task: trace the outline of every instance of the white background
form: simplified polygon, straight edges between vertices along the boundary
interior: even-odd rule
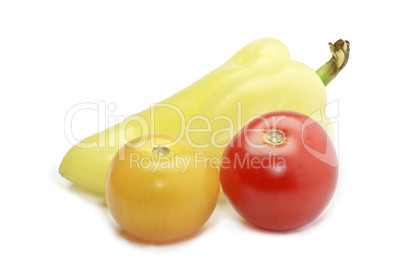
[[[201,1],[194,3],[187,1],[15,1],[1,1],[0,8],[1,169],[0,267],[23,267],[35,265],[61,267],[317,267],[401,267],[402,261],[400,256],[402,233],[401,207],[402,203],[401,148],[401,61],[400,8],[397,1]],[[64,135],[64,117],[74,105],[85,102],[115,104],[116,110],[107,114],[113,117],[130,115],[142,110],[187,86],[223,63],[246,44],[261,37],[275,37],[287,46],[293,58],[317,70],[330,56],[327,44],[341,38],[351,42],[351,57],[343,72],[327,87],[328,101],[339,101],[339,151],[340,173],[337,191],[329,207],[315,222],[299,230],[286,233],[275,233],[254,228],[244,222],[224,200],[220,201],[212,217],[199,233],[179,243],[164,245],[144,244],[124,234],[110,216],[103,198],[76,187],[59,176],[57,171],[60,161],[71,145]],[[89,110],[76,115],[73,126],[74,134],[80,139],[98,132],[98,112]]]

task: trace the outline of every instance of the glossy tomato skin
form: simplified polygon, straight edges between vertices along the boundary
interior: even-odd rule
[[[338,163],[335,149],[329,137],[323,128],[310,118],[299,113],[287,111],[279,111],[266,114],[254,120],[244,127],[233,139],[224,152],[220,170],[220,178],[223,191],[230,203],[241,216],[251,223],[265,229],[281,231],[291,230],[304,226],[317,218],[330,202],[336,188],[338,173]],[[282,144],[267,144],[265,136],[270,129],[280,130],[287,137]]]
[[[136,145],[143,141],[144,136],[135,139],[121,148],[112,161],[108,171],[105,188],[106,201],[112,215],[121,228],[130,234],[142,240],[153,242],[168,242],[181,239],[199,230],[208,220],[215,208],[220,190],[219,176],[218,169],[208,162],[201,162],[203,154],[183,142],[169,146],[175,139],[167,135],[161,134],[151,134],[146,137],[147,142],[140,147]],[[162,146],[166,145],[169,150],[166,155],[158,155],[154,150],[157,145]],[[152,139],[155,144],[151,143]]]

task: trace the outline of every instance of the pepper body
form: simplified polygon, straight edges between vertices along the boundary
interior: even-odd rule
[[[206,129],[206,122],[210,122],[209,132],[195,132],[191,134],[189,142],[193,142],[193,146],[198,146],[205,149],[208,155],[220,158],[225,148],[236,133],[247,123],[256,117],[268,112],[284,110],[299,112],[313,118],[328,132],[329,136],[333,139],[333,130],[332,125],[325,115],[325,108],[327,104],[327,98],[324,85],[319,76],[309,67],[299,62],[291,60],[288,55],[274,56],[264,53],[264,47],[253,46],[253,53],[247,53],[243,50],[240,51],[241,55],[237,55],[226,63],[241,67],[246,71],[241,75],[233,79],[230,84],[210,101],[201,113],[204,118],[193,122],[192,129]],[[248,61],[239,61],[239,57]]]
[[[139,136],[151,133],[164,133],[175,137],[179,140],[184,139],[191,145],[203,148],[208,156],[220,158],[225,147],[230,140],[248,121],[257,116],[276,110],[289,110],[299,112],[312,117],[322,125],[332,137],[332,129],[329,120],[325,120],[325,106],[327,102],[324,84],[316,73],[304,64],[291,60],[287,48],[277,40],[269,38],[263,38],[250,43],[233,56],[230,60],[185,89],[155,105],[137,114],[131,116],[119,124],[87,138],[71,148],[65,156],[59,168],[59,173],[65,178],[78,185],[96,192],[104,193],[104,187],[107,170],[112,159],[118,149],[129,141]]]

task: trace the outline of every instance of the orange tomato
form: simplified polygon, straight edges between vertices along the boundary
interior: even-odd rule
[[[183,238],[199,230],[209,218],[214,210],[219,196],[220,186],[218,170],[211,159],[207,157],[200,151],[183,142],[172,144],[175,138],[162,134],[151,134],[136,138],[121,148],[113,159],[109,167],[105,187],[106,202],[112,215],[121,228],[130,234],[143,240],[162,242]]]

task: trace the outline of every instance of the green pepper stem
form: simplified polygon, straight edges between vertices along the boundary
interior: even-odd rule
[[[345,66],[348,62],[350,49],[350,45],[348,41],[340,39],[335,44],[329,43],[330,49],[331,54],[332,52],[332,58],[316,71],[319,76],[326,87],[331,81],[332,81]]]

